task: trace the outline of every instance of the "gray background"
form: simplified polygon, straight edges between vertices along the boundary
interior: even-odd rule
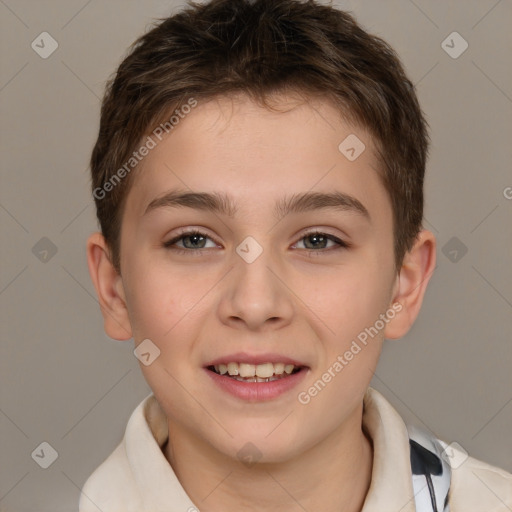
[[[132,352],[133,341],[122,343],[111,340],[103,333],[101,314],[86,267],[85,241],[96,225],[88,178],[88,160],[98,129],[100,99],[106,78],[114,71],[128,46],[154,19],[178,10],[180,2],[119,0],[0,0],[1,56],[0,82],[2,161],[1,227],[3,239],[0,296],[2,315],[0,418],[0,511],[76,511],[80,488],[88,476],[120,442],[129,414],[149,392]],[[448,442],[457,441],[469,454],[512,471],[512,383],[511,379],[512,241],[511,227],[512,189],[512,101],[510,56],[512,48],[512,3],[508,0],[450,1],[383,1],[337,2],[340,7],[351,10],[365,27],[387,39],[399,53],[417,89],[431,127],[432,147],[426,184],[426,224],[438,237],[438,264],[419,319],[405,339],[387,343],[373,383],[408,420],[429,429]],[[43,60],[30,46],[42,31],[48,31],[60,46],[51,56]],[[45,440],[58,452],[58,459],[47,469],[42,469],[30,455]],[[467,50],[455,60],[440,45],[455,30],[470,44]],[[57,252],[41,253],[51,247],[43,237],[50,239]],[[460,49],[460,41],[448,44]]]

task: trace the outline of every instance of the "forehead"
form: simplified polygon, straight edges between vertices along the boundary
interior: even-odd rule
[[[306,101],[293,96],[281,96],[272,103],[277,110],[272,110],[258,104],[243,94],[201,102],[189,113],[181,118],[178,125],[151,149],[134,172],[133,182],[127,200],[128,210],[143,215],[150,203],[160,196],[175,189],[219,193],[233,198],[237,213],[251,215],[264,205],[272,206],[274,213],[276,203],[285,196],[307,192],[323,192],[340,191],[354,197],[370,210],[381,209],[384,216],[390,204],[377,172],[378,167],[373,142],[368,132],[345,122],[336,107],[328,101],[317,98]]]

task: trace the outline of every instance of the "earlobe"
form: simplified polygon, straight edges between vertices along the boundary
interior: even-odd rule
[[[398,303],[402,306],[400,312],[386,325],[385,338],[392,339],[397,339],[405,335],[411,328],[419,313],[427,286],[436,264],[436,241],[434,236],[429,230],[422,230],[418,235],[414,244],[410,251],[406,253],[396,282],[392,303]]]
[[[118,340],[129,340],[132,336],[132,332],[129,320],[125,294],[121,277],[112,264],[109,255],[109,250],[105,240],[101,233],[94,233],[87,239],[87,257],[89,272],[95,288],[104,320],[104,328],[107,335],[112,338]]]

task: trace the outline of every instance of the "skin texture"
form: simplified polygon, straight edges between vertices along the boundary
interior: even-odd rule
[[[435,267],[435,239],[431,232],[422,230],[398,274],[394,267],[391,203],[378,175],[371,137],[365,130],[347,125],[332,105],[320,99],[304,102],[289,95],[275,99],[283,112],[271,112],[242,95],[200,103],[142,162],[127,198],[121,233],[121,276],[110,265],[107,245],[99,232],[90,236],[87,248],[89,268],[101,305],[107,334],[117,340],[135,339],[135,345],[148,338],[160,349],[160,355],[150,366],[139,366],[167,416],[170,436],[163,451],[188,494],[202,511],[240,510],[257,511],[297,510],[360,511],[371,481],[372,447],[361,427],[363,397],[378,361],[384,337],[392,339],[404,336],[416,319],[430,275]],[[238,352],[250,354],[277,353],[307,365],[307,373],[298,387],[272,400],[248,402],[227,394],[214,384],[203,366],[214,359]],[[335,190],[354,196],[368,209],[369,220],[355,211],[319,210],[273,217],[275,201],[302,192],[331,192]],[[197,192],[224,192],[239,205],[234,217],[183,207],[164,207],[145,212],[149,202],[176,188]],[[307,404],[300,403],[296,396],[318,380],[365,328],[373,326],[381,314],[398,302],[402,310]],[[352,163],[338,149],[338,144],[353,132],[367,145],[365,151]],[[181,238],[173,247],[187,251],[184,255],[162,245],[180,234],[181,228],[196,228],[209,238],[201,243]],[[264,249],[256,260],[248,264],[235,249],[249,235]],[[247,467],[236,454],[249,442],[258,447],[259,463]],[[315,230],[332,235],[351,244],[347,249],[330,240],[317,244],[307,233]]]

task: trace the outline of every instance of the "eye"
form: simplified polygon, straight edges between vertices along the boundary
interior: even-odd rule
[[[204,233],[197,230],[193,230],[189,231],[183,232],[176,237],[168,241],[163,244],[164,247],[182,253],[196,253],[195,249],[202,249],[216,247],[215,242]],[[213,245],[206,247],[207,240],[212,241]],[[183,245],[177,245],[177,249],[173,246],[179,243]]]
[[[337,245],[339,249],[340,248],[348,248],[349,244],[338,238],[332,235],[318,231],[314,231],[305,234],[298,243],[305,241],[304,245],[305,245],[304,249],[310,251],[318,252],[319,249],[323,249],[332,248],[333,246],[327,247],[328,243],[331,242],[333,243],[335,249]]]
[[[189,230],[181,233],[169,241],[163,243],[164,248],[183,254],[185,253],[197,255],[201,254],[200,249],[204,249],[213,248],[217,246],[215,242],[206,234],[197,230]],[[349,248],[350,244],[330,234],[318,231],[314,231],[305,234],[296,245],[304,241],[304,250],[312,252],[319,252],[323,249]],[[208,240],[213,244],[207,247]],[[328,246],[329,242],[331,242],[331,246]]]

